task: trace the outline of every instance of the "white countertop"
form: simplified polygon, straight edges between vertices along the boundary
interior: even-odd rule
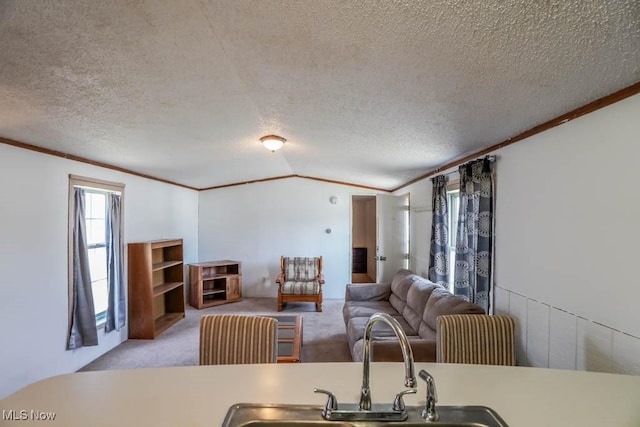
[[[78,426],[172,426],[220,426],[230,405],[236,403],[283,403],[324,405],[326,397],[312,393],[314,387],[332,390],[340,402],[358,402],[363,366],[359,363],[306,364],[204,366],[87,372],[57,376],[34,383],[0,401],[0,426],[40,425],[73,427]],[[424,368],[434,376],[440,405],[482,405],[492,407],[511,427],[542,426],[633,426],[640,427],[640,376],[635,376],[532,368],[416,363],[416,372]],[[373,363],[371,371],[372,399],[374,403],[389,403],[403,387],[404,371],[402,363]],[[405,396],[406,405],[424,404],[425,384],[419,379],[418,394]],[[34,421],[32,411],[55,413],[55,421]],[[26,420],[6,421],[11,410],[17,418],[24,415]]]

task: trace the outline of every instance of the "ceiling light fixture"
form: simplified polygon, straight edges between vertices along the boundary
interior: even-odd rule
[[[260,139],[265,148],[269,150],[273,153],[281,148],[286,141],[286,139],[276,135],[268,135],[261,138]]]

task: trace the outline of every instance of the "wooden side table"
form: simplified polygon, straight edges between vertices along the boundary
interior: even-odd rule
[[[221,260],[189,264],[189,277],[190,285],[189,304],[198,309],[205,308],[221,304],[240,301],[242,297],[242,277],[241,262],[229,260]]]

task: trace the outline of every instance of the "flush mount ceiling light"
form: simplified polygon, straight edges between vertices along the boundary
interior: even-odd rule
[[[274,152],[280,149],[287,140],[279,136],[273,135],[268,135],[261,138],[260,139],[265,148],[273,152]]]

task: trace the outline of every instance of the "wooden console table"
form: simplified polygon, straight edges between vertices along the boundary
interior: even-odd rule
[[[189,304],[198,309],[204,308],[226,303],[240,301],[242,297],[242,285],[241,262],[228,260],[223,260],[219,261],[214,261],[189,264],[189,275],[190,287]]]

